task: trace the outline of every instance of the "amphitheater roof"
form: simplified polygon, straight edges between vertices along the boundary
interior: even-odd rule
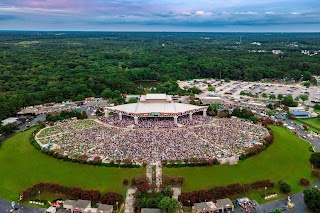
[[[147,114],[154,115],[156,112],[158,116],[165,115],[181,115],[186,114],[192,112],[192,113],[202,111],[208,107],[204,106],[198,106],[189,104],[185,104],[172,102],[141,102],[137,103],[129,104],[115,106],[113,107],[107,107],[105,108],[109,111],[126,114],[129,115],[140,115]]]

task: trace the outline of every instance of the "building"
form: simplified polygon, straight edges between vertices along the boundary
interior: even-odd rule
[[[211,201],[209,202],[195,203],[193,207],[193,212],[200,213],[204,213],[225,212],[226,210],[230,211],[234,211],[234,206],[232,202],[229,198],[224,198],[226,199],[220,199],[215,203]]]
[[[224,210],[234,211],[234,205],[230,199],[228,198],[224,198],[226,199],[221,199],[217,200],[216,205],[220,208],[222,208],[222,212],[226,211]]]
[[[87,200],[78,200],[73,206],[73,211],[80,212],[81,212],[81,213],[85,211],[85,209],[91,208],[91,201]]]
[[[218,104],[222,103],[222,99],[220,97],[206,96],[207,97],[203,97],[199,98],[202,103],[202,104],[209,105],[213,103],[220,103]]]
[[[290,113],[297,117],[309,117],[310,113],[306,111],[305,110],[303,107],[289,107],[289,109]]]
[[[97,212],[101,213],[99,212],[108,213],[112,213],[113,211],[113,205],[99,204],[97,204],[98,208],[97,207]]]
[[[74,204],[78,201],[74,200],[67,200],[63,202],[63,208],[70,210],[72,211],[70,212],[73,212],[74,206]]]
[[[1,121],[1,124],[4,126],[8,124],[16,124],[18,120],[19,119],[15,117],[11,117],[9,118],[8,118],[4,120]]]
[[[193,212],[198,213],[213,213],[220,210],[222,211],[222,208],[219,208],[216,204],[211,201],[209,202],[207,202],[195,203],[193,207]]]
[[[162,209],[156,208],[142,208],[141,211],[141,213],[162,213],[163,212]]]
[[[122,120],[122,115],[133,117],[136,125],[140,117],[173,117],[175,124],[177,124],[177,120],[179,116],[188,115],[191,121],[193,113],[199,112],[203,112],[203,116],[207,116],[207,106],[198,106],[189,104],[177,103],[174,102],[171,95],[161,94],[149,94],[145,95],[142,95],[139,102],[130,104],[120,105],[112,107],[105,107],[105,116],[108,116],[109,112],[116,113],[119,115],[119,119]]]

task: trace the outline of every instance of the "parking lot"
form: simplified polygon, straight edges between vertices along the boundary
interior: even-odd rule
[[[262,100],[269,99],[267,98],[263,98],[262,94],[266,93],[268,97],[273,94],[277,98],[278,94],[287,95],[292,95],[294,99],[302,95],[308,95],[310,99],[305,102],[308,105],[313,105],[314,102],[320,102],[320,88],[315,86],[308,88],[300,84],[290,84],[270,83],[250,82],[236,81],[226,82],[218,80],[210,79],[196,79],[198,80],[184,81],[178,81],[179,86],[182,88],[189,88],[194,86],[202,90],[204,92],[200,96],[207,96],[213,93],[212,91],[208,91],[208,85],[215,87],[215,94],[223,98],[223,97],[230,96],[238,100],[241,96],[240,93],[241,91],[255,95]]]

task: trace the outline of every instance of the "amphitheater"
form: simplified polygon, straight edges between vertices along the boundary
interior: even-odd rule
[[[216,159],[223,162],[232,156],[238,156],[245,152],[245,150],[256,145],[262,144],[265,137],[269,135],[268,130],[259,124],[254,124],[248,121],[244,121],[238,118],[214,118],[206,116],[206,111],[207,107],[202,107],[186,104],[181,104],[173,103],[168,96],[158,94],[152,96],[142,97],[139,103],[122,105],[114,107],[105,108],[106,116],[93,120],[71,120],[59,122],[51,127],[46,127],[37,133],[36,139],[43,148],[49,148],[55,150],[64,155],[75,157],[85,154],[91,159],[96,158],[98,155],[105,162],[129,159],[134,163],[140,164],[144,162],[154,163],[159,160],[180,161],[184,161],[192,159],[205,159],[209,160]]]

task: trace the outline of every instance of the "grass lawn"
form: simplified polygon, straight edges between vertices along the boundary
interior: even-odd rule
[[[0,187],[0,197],[9,200],[16,200],[20,192],[34,184],[40,182],[44,182],[57,183],[68,186],[75,186],[87,189],[98,189],[102,191],[115,191],[125,193],[126,187],[123,186],[122,181],[125,177],[130,179],[133,177],[146,172],[144,168],[135,169],[111,168],[79,164],[80,163],[65,162],[55,159],[44,154],[34,148],[29,141],[29,136],[35,129],[33,128],[10,138],[3,143],[0,149],[0,171],[1,176]]]
[[[302,188],[299,183],[300,178],[304,177],[309,179],[312,183],[316,180],[311,175],[311,167],[308,160],[311,154],[308,149],[310,145],[306,142],[300,139],[294,134],[284,128],[285,127],[272,126],[272,129],[275,134],[275,142],[265,151],[236,165],[221,165],[208,167],[174,168],[165,168],[163,173],[173,176],[184,176],[186,180],[182,190],[187,191],[193,191],[191,190],[210,188],[219,185],[226,185],[234,183],[249,183],[255,180],[268,179],[276,183],[280,180],[283,180],[289,183],[292,187],[292,193],[298,192],[304,189]],[[264,190],[259,193],[254,192],[247,195],[255,199],[259,202],[263,201],[260,195],[264,193]],[[267,191],[274,192],[279,192],[277,186],[275,188]]]
[[[295,123],[300,124],[304,124],[308,126],[310,130],[311,130],[319,134],[320,134],[320,120],[317,118],[311,118],[309,119],[300,119],[294,120]]]
[[[19,192],[38,182],[46,182],[57,183],[69,186],[75,186],[87,189],[98,189],[102,191],[115,191],[125,193],[125,188],[122,184],[123,178],[130,178],[146,172],[144,168],[137,169],[111,168],[92,166],[69,162],[64,162],[48,156],[35,149],[29,142],[29,137],[34,129],[30,129],[11,138],[5,141],[0,149],[0,169],[1,173],[0,190],[0,197],[9,200],[16,200],[18,196]],[[182,191],[188,191],[213,187],[219,185],[224,185],[234,183],[249,183],[255,180],[268,179],[277,182],[280,180],[284,180],[291,184],[294,193],[303,189],[299,183],[299,179],[303,177],[307,178],[312,182],[316,181],[311,176],[311,167],[308,160],[311,154],[308,150],[310,145],[283,127],[272,126],[275,136],[275,142],[265,151],[236,165],[223,165],[207,167],[170,168],[164,168],[164,174],[175,176],[184,176],[186,181]],[[260,195],[264,192],[252,192],[246,195],[260,202],[262,201]],[[277,187],[269,192],[278,192]]]

